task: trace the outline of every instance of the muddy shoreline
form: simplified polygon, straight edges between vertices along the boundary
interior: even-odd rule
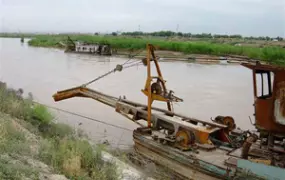
[[[217,64],[221,63],[238,64],[246,62],[254,62],[259,61],[261,60],[255,60],[245,56],[232,55],[224,56],[209,55],[197,54],[185,54],[181,52],[167,51],[158,50],[157,52],[156,50],[156,54],[160,61],[165,61],[169,62],[174,61],[172,62],[179,61],[197,63]],[[129,58],[136,59],[141,59],[146,57],[146,52],[145,50],[141,51],[136,51],[131,53],[125,50],[118,50],[111,56],[109,57]],[[87,53],[69,52],[66,52],[64,53],[79,54],[83,54],[93,56],[101,56]],[[63,48],[57,48],[63,50],[65,49]],[[260,62],[265,64],[266,63],[262,61]]]

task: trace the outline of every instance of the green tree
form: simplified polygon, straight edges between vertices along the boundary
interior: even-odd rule
[[[182,32],[178,32],[177,35],[181,37],[183,36],[183,33]]]

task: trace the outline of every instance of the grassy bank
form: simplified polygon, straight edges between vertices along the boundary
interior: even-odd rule
[[[71,38],[74,40],[84,41],[89,43],[102,42],[111,44],[113,48],[122,49],[132,49],[136,50],[141,49],[145,49],[147,43],[151,43],[158,47],[159,50],[168,50],[173,51],[182,52],[186,54],[204,54],[224,56],[227,55],[240,55],[247,56],[254,59],[258,59],[275,64],[285,65],[285,50],[280,47],[267,47],[261,48],[255,47],[251,47],[235,46],[227,44],[222,44],[207,42],[178,41],[161,39],[138,38],[134,38],[119,36],[102,36],[80,35],[71,35]],[[66,40],[67,36],[63,35],[42,35],[36,36],[30,41],[29,40],[29,45],[33,46],[44,47],[59,47],[58,42]]]
[[[26,38],[31,38],[37,35],[33,34],[34,33],[0,33],[0,37],[5,38],[23,38],[21,37]]]
[[[93,147],[86,139],[81,137],[74,129],[64,124],[55,123],[53,116],[43,105],[32,104],[32,96],[25,98],[22,97],[22,90],[17,91],[7,88],[4,83],[0,83],[0,162],[0,179],[56,179],[73,179],[92,180],[90,179],[114,180],[119,179],[120,175],[118,173],[116,165],[110,162],[106,162],[102,160],[101,153],[102,148],[99,146]]]

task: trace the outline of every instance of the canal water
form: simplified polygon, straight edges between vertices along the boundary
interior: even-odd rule
[[[20,39],[0,38],[0,81],[5,81],[10,87],[17,88],[23,88],[25,93],[32,92],[35,101],[76,113],[119,126],[130,129],[130,131],[124,130],[58,111],[53,110],[56,120],[84,130],[94,141],[99,142],[108,140],[113,147],[127,148],[132,145],[132,131],[137,125],[116,113],[114,109],[91,99],[77,98],[70,99],[59,102],[54,102],[52,96],[56,91],[65,89],[80,85],[89,81],[99,76],[112,69],[118,64],[125,62],[126,58],[95,56],[87,55],[69,54],[65,53],[61,50],[50,48],[37,48],[28,46],[27,43],[21,44]],[[249,120],[249,115],[254,120],[253,111],[253,92],[251,71],[239,65],[233,65],[219,64],[211,65],[172,61],[172,62],[160,62],[162,72],[167,82],[167,87],[175,92],[175,95],[183,99],[184,102],[174,104],[174,111],[189,116],[209,121],[218,115],[229,115],[235,118],[237,126],[243,129],[254,129]],[[141,90],[144,86],[146,78],[146,67],[142,66],[136,66],[110,75],[89,86],[89,87],[117,97],[124,96],[130,100],[146,104],[147,100]],[[163,103],[155,103],[155,106],[162,107],[166,107]]]

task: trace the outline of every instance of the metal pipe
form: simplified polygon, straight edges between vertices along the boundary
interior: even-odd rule
[[[154,48],[153,46],[149,47],[151,48],[151,54],[155,64],[158,75],[158,77],[162,79],[163,80],[163,78],[158,62],[156,57],[154,53]],[[167,92],[166,86],[164,80],[162,83],[162,84],[164,92]],[[169,111],[173,111],[171,107],[171,105],[169,101],[167,103],[167,107]]]
[[[270,72],[267,72],[267,76],[268,86],[269,95],[272,95],[272,87],[271,76]]]
[[[261,72],[260,76],[261,75],[262,89],[261,96],[264,96],[264,85],[263,78],[263,74]]]
[[[254,70],[252,71],[253,75],[253,81],[254,93],[254,97],[257,97],[257,90],[256,77],[256,70]]]
[[[152,99],[151,95],[152,97],[151,90],[151,70],[150,65],[151,67],[150,60],[150,46],[151,45],[147,44],[147,74],[148,82],[147,80],[148,85],[147,83],[148,95],[148,109],[147,107],[148,115],[148,116],[147,120],[148,124],[149,129],[151,126],[151,111]]]

